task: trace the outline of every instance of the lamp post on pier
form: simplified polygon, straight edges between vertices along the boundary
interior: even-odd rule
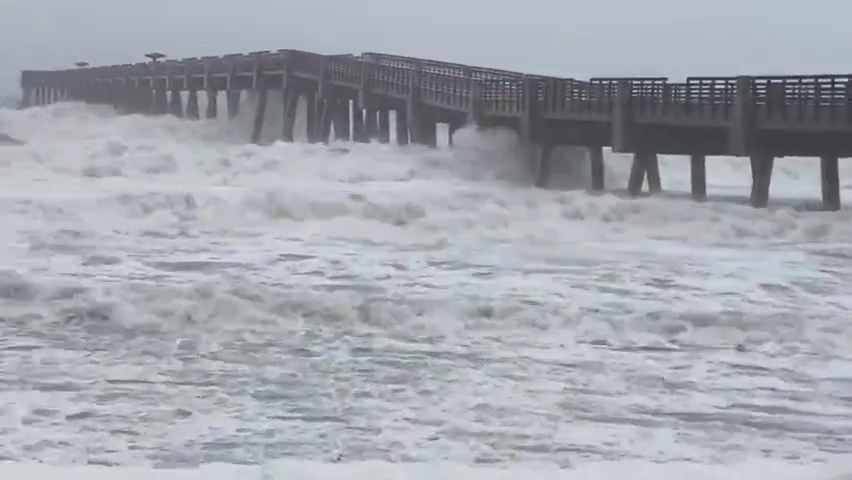
[[[166,55],[162,53],[158,52],[152,52],[144,55],[146,57],[150,59],[152,63],[156,63],[160,61],[162,59],[166,57]]]

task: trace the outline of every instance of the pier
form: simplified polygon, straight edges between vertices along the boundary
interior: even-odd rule
[[[852,156],[852,75],[691,77],[677,83],[665,78],[561,78],[377,53],[330,55],[294,50],[280,50],[169,60],[159,53],[148,54],[149,62],[96,67],[79,61],[73,69],[42,71],[27,70],[21,73],[22,107],[39,106],[65,100],[111,105],[120,113],[177,116],[191,120],[200,118],[198,95],[207,95],[206,118],[217,118],[219,92],[225,92],[227,113],[232,119],[240,110],[240,91],[255,90],[258,98],[250,141],[260,141],[267,108],[283,109],[282,141],[293,141],[298,104],[306,104],[306,134],[309,142],[320,143],[336,140],[390,143],[390,111],[395,111],[396,143],[437,146],[437,123],[449,124],[450,140],[456,130],[473,123],[479,128],[507,127],[517,132],[519,140],[537,156],[536,186],[546,187],[554,146],[569,145],[588,148],[591,167],[591,191],[604,190],[604,146],[615,152],[634,154],[627,189],[633,196],[641,194],[645,185],[651,194],[662,190],[658,154],[689,156],[693,199],[706,199],[706,160],[713,156],[749,157],[752,171],[751,205],[767,207],[774,161],[790,155],[820,157],[822,202],[825,210],[841,209],[838,159]],[[269,90],[282,90],[282,104],[269,105]]]

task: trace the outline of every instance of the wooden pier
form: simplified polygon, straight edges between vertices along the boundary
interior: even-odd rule
[[[592,190],[604,190],[604,148],[635,155],[627,186],[629,193],[638,195],[646,182],[651,193],[662,190],[657,154],[690,156],[692,196],[699,201],[706,197],[706,157],[716,155],[749,157],[752,171],[751,203],[756,207],[766,207],[774,160],[786,156],[812,156],[821,158],[822,198],[825,210],[840,209],[839,158],[852,156],[852,75],[693,77],[677,83],[664,78],[595,78],[584,80],[551,77],[377,53],[329,55],[293,50],[279,50],[161,61],[162,55],[149,53],[150,62],[97,67],[81,62],[74,69],[22,72],[23,106],[38,106],[67,100],[114,106],[120,113],[170,115],[199,120],[199,91],[208,96],[205,118],[218,117],[218,92],[226,92],[228,116],[233,117],[239,112],[241,90],[258,91],[252,142],[260,140],[267,108],[282,108],[285,115],[280,139],[292,142],[299,97],[307,99],[307,137],[310,142],[328,142],[333,134],[339,140],[390,142],[390,110],[396,111],[396,139],[399,144],[437,145],[436,124],[449,124],[450,135],[463,126],[474,123],[480,128],[507,127],[516,130],[521,142],[535,148],[539,159],[535,185],[546,186],[553,147],[564,144],[589,148]],[[268,105],[269,90],[282,90],[283,105]],[[181,93],[187,92],[184,106]]]

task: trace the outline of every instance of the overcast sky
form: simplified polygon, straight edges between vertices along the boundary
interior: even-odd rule
[[[64,67],[82,59],[95,64],[135,62],[146,51],[162,51],[173,57],[193,56],[291,48],[328,53],[374,51],[548,74],[579,77],[625,75],[732,75],[740,73],[852,73],[852,34],[849,29],[852,5],[848,0],[811,0],[805,3],[788,0],[609,0],[523,0],[512,2],[505,0],[246,0],[236,1],[210,0],[0,0],[0,93],[17,90],[19,70]]]

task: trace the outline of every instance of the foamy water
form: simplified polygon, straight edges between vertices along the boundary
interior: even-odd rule
[[[565,149],[553,190],[529,189],[530,173],[512,137],[504,132],[460,131],[453,150],[369,145],[328,146],[272,143],[280,123],[271,117],[265,146],[246,145],[248,118],[191,122],[171,118],[117,117],[108,109],[67,104],[21,111],[0,110],[0,130],[29,143],[0,148],[0,241],[0,453],[2,478],[270,478],[305,479],[646,478],[834,478],[851,471],[848,440],[852,430],[852,364],[848,285],[852,284],[852,213],[808,211],[819,195],[819,163],[811,159],[778,159],[769,210],[756,210],[730,199],[748,195],[750,176],[746,160],[708,158],[710,202],[695,204],[676,194],[632,200],[617,193],[587,194],[588,167],[583,151]],[[688,160],[662,158],[663,187],[673,192],[688,190]],[[623,191],[629,166],[627,157],[607,155],[607,187]],[[852,172],[841,166],[844,186]]]

